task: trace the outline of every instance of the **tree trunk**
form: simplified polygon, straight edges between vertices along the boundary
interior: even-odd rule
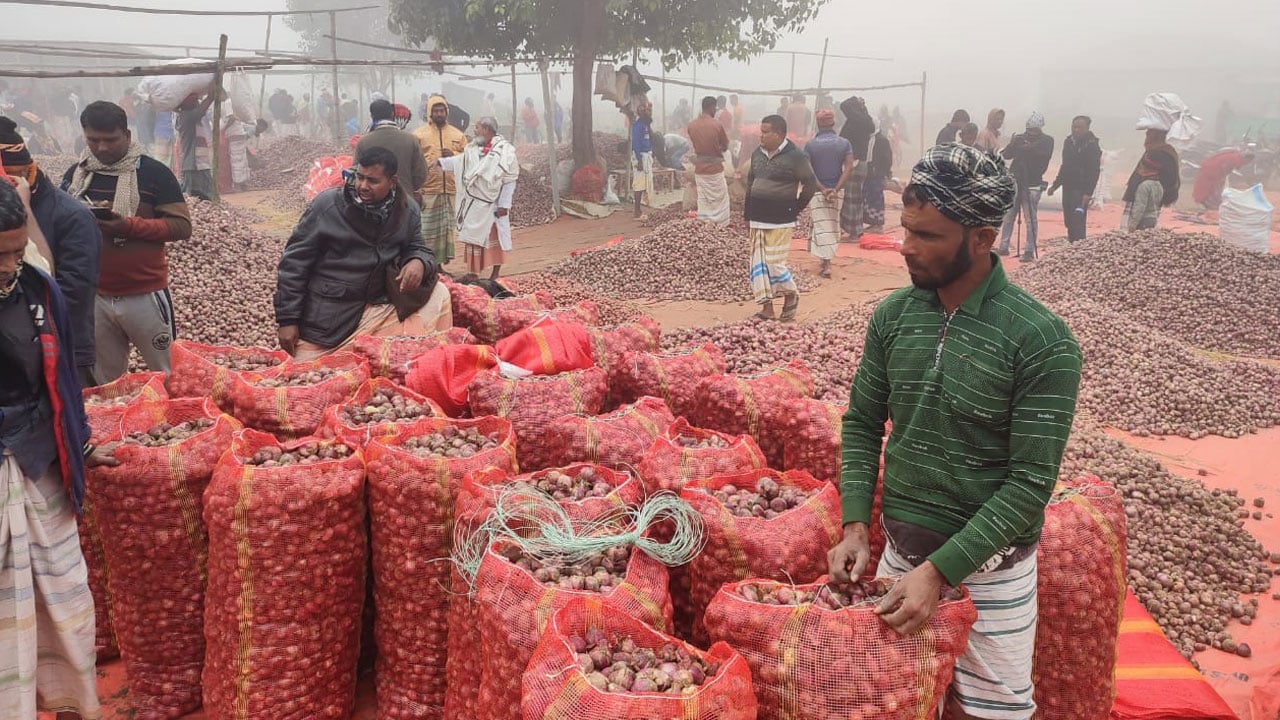
[[[592,137],[593,128],[592,117],[594,66],[601,42],[606,13],[604,0],[585,0],[582,4],[581,21],[575,51],[573,66],[572,141],[575,168],[580,168],[595,162],[595,152]],[[548,121],[547,128],[552,128]]]

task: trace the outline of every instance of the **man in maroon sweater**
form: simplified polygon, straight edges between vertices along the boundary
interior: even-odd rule
[[[137,348],[151,371],[169,372],[169,349],[176,333],[167,266],[166,243],[189,238],[192,230],[189,210],[175,175],[163,164],[144,154],[142,146],[132,140],[124,110],[110,102],[91,102],[80,116],[87,147],[79,162],[66,172],[61,186],[74,197],[87,199],[94,206],[103,239],[95,314],[96,361],[93,378],[100,384],[112,381],[127,372],[130,345]]]

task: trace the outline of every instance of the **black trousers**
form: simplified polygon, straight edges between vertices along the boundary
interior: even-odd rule
[[[1072,242],[1085,239],[1088,208],[1082,201],[1085,194],[1085,188],[1070,186],[1063,186],[1062,195],[1064,222],[1066,226],[1068,240]]]

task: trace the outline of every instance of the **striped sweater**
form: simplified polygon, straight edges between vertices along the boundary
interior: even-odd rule
[[[864,354],[855,377],[843,426],[841,489],[844,522],[869,522],[886,418],[894,424],[884,452],[883,509],[887,517],[941,532],[950,539],[928,558],[951,584],[960,582],[1006,546],[1036,543],[1073,419],[1081,368],[1080,348],[1065,323],[1026,292],[1009,282],[996,255],[992,255],[993,269],[987,279],[948,318],[935,292],[908,287],[895,292],[878,305],[868,326]]]

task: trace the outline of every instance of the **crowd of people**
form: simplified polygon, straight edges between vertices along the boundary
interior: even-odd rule
[[[1053,182],[1044,179],[1057,146],[1037,111],[1005,142],[1003,109],[993,109],[982,129],[959,109],[913,169],[902,193],[902,247],[912,285],[888,296],[873,313],[844,421],[843,538],[828,556],[833,579],[857,577],[867,568],[869,519],[886,417],[896,419],[884,455],[884,528],[889,541],[878,572],[903,576],[878,611],[892,628],[910,634],[929,617],[943,583],[966,583],[979,609],[974,636],[960,661],[949,702],[953,718],[1028,717],[1034,711],[1029,656],[1034,642],[1036,544],[1073,415],[1081,364],[1080,348],[1062,321],[1008,280],[1001,266],[1017,223],[1027,225],[1025,262],[1036,259],[1040,195],[1061,190],[1070,241],[1082,240],[1103,153],[1088,116],[1074,117]],[[55,183],[34,160],[17,121],[0,116],[0,328],[0,489],[6,492],[0,594],[17,600],[0,622],[0,716],[33,717],[37,708],[58,712],[60,720],[96,716],[93,615],[82,555],[49,550],[74,541],[85,466],[115,463],[110,449],[90,445],[80,389],[123,376],[135,349],[150,370],[168,373],[175,326],[165,247],[192,236],[191,214],[185,196],[210,189],[208,113],[214,97],[191,95],[172,114],[181,179],[152,151],[165,143],[140,132],[122,105],[98,100],[79,109],[80,159]],[[295,226],[279,261],[274,307],[280,346],[297,360],[319,358],[366,334],[420,334],[452,326],[449,293],[438,275],[461,254],[467,281],[497,280],[512,244],[510,216],[519,169],[515,146],[489,113],[472,123],[441,95],[423,97],[425,124],[409,133],[410,109],[376,96],[342,184],[318,194]],[[629,133],[639,194],[651,190],[653,169],[677,159],[693,173],[699,220],[724,226],[730,222],[729,179],[742,169],[750,258],[744,261],[760,321],[795,321],[801,297],[787,260],[799,214],[808,207],[814,225],[809,247],[828,278],[837,245],[885,230],[884,191],[894,163],[893,141],[859,96],[809,109],[803,97],[790,98],[758,123],[758,142],[747,151],[739,98],[707,96],[695,118],[684,101],[674,111],[686,131],[674,138],[653,131],[652,105],[639,104]],[[1143,154],[1125,189],[1126,222],[1130,228],[1151,228],[1179,193],[1179,160],[1163,129],[1148,129]],[[271,97],[270,112],[281,128],[317,121],[281,90]],[[528,99],[524,139],[536,143],[540,122]],[[946,379],[955,364],[965,363],[964,383]],[[938,460],[945,456],[974,458],[965,468]],[[262,130],[235,129],[241,140]]]

